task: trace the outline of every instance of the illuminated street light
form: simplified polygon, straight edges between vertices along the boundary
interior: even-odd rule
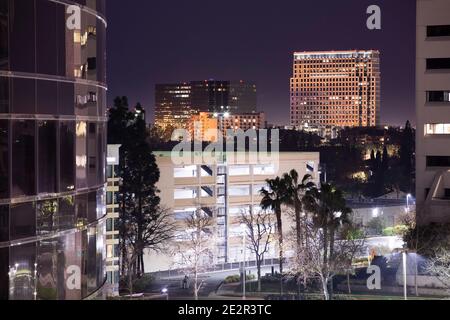
[[[166,296],[166,300],[169,300],[169,292],[167,287],[164,287],[161,291],[162,294]]]
[[[410,210],[409,199],[413,197],[412,196],[411,194],[408,194],[406,198],[407,206],[407,211],[409,214]]]

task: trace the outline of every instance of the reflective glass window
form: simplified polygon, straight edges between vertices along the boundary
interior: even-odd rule
[[[0,301],[3,301],[8,300],[9,296],[9,279],[10,281],[8,274],[10,270],[9,269],[9,248],[0,248]],[[0,2],[2,1],[4,0],[0,0]]]
[[[76,122],[76,173],[77,187],[78,189],[87,187],[87,166],[88,162],[87,147],[87,122],[83,121]]]
[[[66,37],[68,33],[69,35],[71,31],[66,28],[66,6],[58,5],[56,8],[56,45],[57,59],[56,58],[57,65],[57,75],[62,76],[66,76],[67,72],[66,61]]]
[[[8,29],[9,25],[8,21],[9,5],[9,0],[0,0],[0,70],[9,70],[9,48],[8,44],[9,40],[9,33]],[[0,110],[1,113],[1,107]]]
[[[0,77],[0,113],[9,113],[10,109],[10,79],[6,77]]]
[[[37,204],[37,235],[46,235],[57,231],[56,222],[55,224],[58,213],[58,208],[59,204],[57,199],[50,199],[52,200],[39,201]]]
[[[98,286],[97,277],[97,229],[95,226],[89,228],[88,233],[88,237],[87,260],[87,286],[88,292],[92,292],[96,290]]]
[[[75,227],[75,197],[73,196],[65,196],[67,197],[60,198],[59,201],[59,210],[57,220],[58,230],[63,230],[70,229]]]
[[[12,108],[13,113],[18,114],[36,114],[35,80],[31,79],[14,78],[12,81],[12,94],[13,92],[12,101],[13,101]]]
[[[59,276],[57,272],[58,260],[58,244],[57,240],[41,241],[38,246],[37,251],[37,286],[36,291],[38,300],[57,300],[58,296],[57,287],[58,281],[64,281],[64,277]]]
[[[11,192],[13,197],[30,196],[35,194],[35,133],[35,121],[25,120],[15,120],[12,124],[12,178],[12,188]]]
[[[97,286],[101,285],[105,279],[106,273],[104,262],[106,258],[106,245],[105,240],[106,228],[105,223],[101,223],[97,226],[96,253],[96,262],[97,282]]]
[[[54,115],[58,113],[57,104],[57,82],[51,81],[44,81],[40,80],[42,81],[37,81],[37,98],[36,102],[37,114],[47,114]]]
[[[66,122],[61,122],[60,125],[60,191],[63,192],[71,191],[75,189],[75,123],[70,121]]]
[[[74,115],[75,107],[74,88],[74,84],[72,83],[64,83],[60,82],[59,84],[58,82],[58,114],[65,115]]]
[[[97,219],[101,219],[102,218],[107,214],[106,209],[106,188],[102,188],[97,191],[97,207],[96,211],[97,215]]]
[[[98,211],[97,204],[97,194],[96,192],[92,192],[88,194],[88,222],[91,223],[96,221],[97,219],[97,209]]]
[[[97,138],[98,140],[97,144],[98,160],[98,167],[97,171],[98,177],[98,184],[105,184],[106,180],[106,142],[107,144],[106,138],[107,140],[106,124],[104,123],[99,123],[98,126]]]
[[[9,198],[9,141],[9,120],[0,120],[0,199]]]
[[[10,212],[10,236],[11,240],[18,240],[24,238],[32,237],[36,235],[36,212],[34,203],[26,203],[22,204],[17,204],[11,205]]]
[[[95,122],[91,122],[87,124],[89,128],[88,131],[88,182],[89,186],[93,186],[97,185],[98,172],[97,163],[98,150],[97,145],[98,141],[97,136],[97,126]]]
[[[0,242],[5,242],[9,241],[9,206],[7,205],[0,205]]]
[[[76,198],[76,208],[77,226],[83,226],[88,224],[88,196],[87,194],[83,194],[81,195],[77,195]]]
[[[57,123],[54,121],[40,121],[38,124],[38,135],[39,139],[38,158],[39,167],[38,176],[38,180],[39,193],[57,193]]]
[[[15,13],[9,15],[10,25],[9,36],[10,48],[10,69],[19,72],[24,72],[35,73],[35,12],[34,1],[12,1],[10,11]]]
[[[57,23],[56,8],[58,4],[47,0],[36,0],[36,69],[37,73],[55,75],[57,72],[57,52],[56,48],[57,42]]]
[[[75,285],[77,280],[76,278],[66,279],[64,275],[73,275],[77,272],[82,272],[83,268],[82,261],[84,253],[82,246],[82,232],[69,234],[60,238],[58,242],[58,256],[57,275],[62,278],[58,280],[58,300],[79,300],[82,298],[81,293],[81,288]],[[83,278],[81,280],[83,283]]]
[[[35,277],[37,269],[36,248],[36,243],[25,245],[10,247],[10,259],[9,263],[10,269],[10,291],[9,300],[34,300],[34,294],[36,290],[36,277]]]

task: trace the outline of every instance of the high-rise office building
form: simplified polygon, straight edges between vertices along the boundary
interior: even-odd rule
[[[417,131],[416,172],[418,223],[439,222],[450,222],[450,86],[450,0],[417,0],[417,16],[416,95]]]
[[[191,106],[191,84],[181,83],[179,84],[157,84],[155,88],[155,124],[159,127],[165,129],[170,127],[178,129],[181,128],[187,129],[189,121],[193,113]]]
[[[208,80],[204,81],[193,81],[188,83],[170,84],[158,84],[155,88],[155,125],[162,128],[172,127],[189,130],[189,121],[193,115],[197,115],[201,112],[216,113],[214,112],[222,113],[229,112],[233,114],[252,113],[256,112],[257,108],[256,85],[242,81],[225,81]]]
[[[305,125],[322,126],[355,127],[380,126],[380,64],[379,51],[337,51],[315,52],[294,52],[293,73],[290,84],[291,102],[291,113],[290,117],[292,126],[299,128]]]
[[[105,202],[106,130],[106,108],[105,43],[106,39],[105,0],[54,1],[50,0],[0,0],[0,299],[21,300],[73,300],[93,298],[101,295],[105,280],[105,224],[106,206]],[[80,4],[81,29],[71,28],[66,24],[67,6]]]
[[[191,81],[191,108],[197,112],[225,112],[230,110],[229,98],[230,96],[230,81],[221,81],[210,80],[206,81]]]
[[[229,98],[229,110],[233,113],[237,113],[242,114],[247,113],[255,113],[257,110],[257,93],[256,84],[247,82],[241,80],[241,81],[230,81]]]

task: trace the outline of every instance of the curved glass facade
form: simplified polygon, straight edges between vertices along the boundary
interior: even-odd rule
[[[104,0],[0,0],[0,300],[33,300],[82,299],[98,293],[105,281],[105,239],[106,193],[105,189],[106,145],[106,96],[105,47],[106,25]],[[66,21],[72,15],[67,13],[67,5],[81,5],[80,29],[67,28]]]

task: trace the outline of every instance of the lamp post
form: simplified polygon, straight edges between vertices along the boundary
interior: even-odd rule
[[[403,273],[404,291],[404,299],[405,301],[408,300],[407,291],[407,253],[405,250],[402,254],[403,258]]]
[[[243,289],[242,296],[242,300],[246,300],[246,225],[244,224],[241,225],[243,232],[243,255],[242,274],[242,279]]]
[[[166,288],[163,288],[161,292],[162,292],[162,293],[166,298],[166,300],[169,300],[169,295],[168,288],[164,287]]]
[[[410,194],[408,194],[406,198],[407,210],[408,214],[410,212],[410,208],[409,201],[411,197],[412,199],[412,195]]]

